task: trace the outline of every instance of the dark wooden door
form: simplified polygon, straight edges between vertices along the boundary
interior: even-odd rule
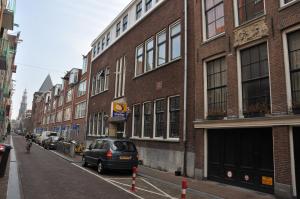
[[[271,128],[257,129],[252,129],[237,129],[215,130],[208,130],[208,178],[214,180],[234,185],[246,187],[253,189],[272,193],[274,180],[273,151],[272,130]]]
[[[297,190],[297,198],[300,198],[300,127],[297,127],[293,129],[294,147],[295,164],[296,181],[297,185],[296,184]]]

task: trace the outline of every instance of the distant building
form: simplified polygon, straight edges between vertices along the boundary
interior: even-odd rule
[[[27,107],[27,93],[26,89],[25,89],[23,94],[21,103],[19,111],[18,120],[21,120],[25,118],[25,114]]]

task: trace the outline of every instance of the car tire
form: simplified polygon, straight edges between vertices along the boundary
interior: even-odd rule
[[[104,170],[103,165],[101,161],[99,161],[97,166],[97,170],[98,174],[104,174]]]
[[[87,167],[87,163],[84,156],[82,158],[82,165],[83,167]]]

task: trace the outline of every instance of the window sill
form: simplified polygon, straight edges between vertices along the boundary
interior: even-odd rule
[[[84,119],[85,117],[86,116],[81,116],[83,117],[74,118],[74,120]]]
[[[212,37],[208,39],[205,39],[202,43],[202,45],[204,45],[219,38],[224,37],[226,33],[224,32],[222,33],[221,33]]]
[[[93,95],[90,97],[94,97],[104,93],[108,91],[108,90],[109,89],[105,90],[99,93]]]
[[[158,70],[171,64],[179,61],[183,58],[182,57],[178,57],[180,58],[177,58],[164,64],[157,66],[155,68],[144,73],[136,76],[132,78],[133,80],[139,78],[152,72]]]
[[[266,17],[266,13],[265,13],[261,15],[249,20],[237,25],[235,28],[236,29],[238,29],[243,28],[243,27],[256,22],[256,21],[260,21],[259,20]]]
[[[174,139],[170,138],[166,139],[160,138],[145,138],[131,137],[130,139],[132,140],[145,141],[161,142],[168,142],[179,143],[180,141],[180,139],[178,138],[172,138]]]
[[[300,0],[296,0],[291,2],[281,5],[283,4],[281,4],[279,9],[278,10],[279,12],[286,9],[287,8],[288,8],[294,5],[295,4],[300,2]]]

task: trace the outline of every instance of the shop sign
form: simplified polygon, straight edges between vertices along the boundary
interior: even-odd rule
[[[273,178],[272,177],[262,176],[262,184],[265,185],[272,186],[273,184]]]
[[[113,117],[119,117],[126,118],[127,114],[127,103],[115,102],[113,102]]]

